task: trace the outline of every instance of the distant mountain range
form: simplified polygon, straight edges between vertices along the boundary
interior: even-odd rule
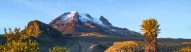
[[[82,36],[82,33],[88,33],[95,32],[100,33],[105,35],[109,35],[124,36],[136,37],[140,37],[140,33],[126,29],[127,28],[122,28],[113,26],[105,17],[101,16],[100,17],[99,19],[97,18],[92,17],[90,14],[82,13],[80,13],[76,11],[70,11],[72,12],[68,12],[64,13],[53,20],[48,24],[50,25],[62,32],[62,34],[81,34]]]

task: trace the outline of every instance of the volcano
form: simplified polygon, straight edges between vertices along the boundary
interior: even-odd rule
[[[140,33],[126,29],[127,28],[122,28],[113,26],[105,17],[101,16],[98,18],[93,17],[89,14],[85,13],[80,13],[76,11],[72,11],[70,12],[66,12],[56,18],[49,23],[49,25],[53,26],[56,30],[57,29],[63,33],[61,34],[76,34],[89,33],[94,32],[106,35],[122,36],[141,36]]]

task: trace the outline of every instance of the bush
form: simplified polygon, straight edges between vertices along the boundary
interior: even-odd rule
[[[135,41],[126,41],[128,42],[125,42],[121,45],[120,50],[123,52],[135,52],[135,49],[139,48],[138,47],[138,43]]]
[[[68,52],[70,51],[66,49],[66,48],[58,46],[54,46],[56,47],[53,47],[52,51],[50,48],[49,51],[50,52]]]
[[[141,48],[139,42],[133,41],[128,41],[124,42],[113,42],[115,43],[104,52],[140,52],[141,50]]]
[[[175,52],[191,52],[191,46],[185,46],[187,47],[183,47],[178,50],[174,51]]]
[[[191,44],[191,42],[183,42],[180,44]]]
[[[35,41],[31,41],[31,40],[28,35],[29,34],[24,33],[20,33],[19,28],[14,28],[16,29],[12,32],[10,28],[9,27],[10,32],[6,32],[6,29],[3,30],[5,30],[5,34],[3,34],[6,38],[6,42],[7,40],[6,44],[2,45],[0,45],[0,52],[39,52],[39,50],[38,43]]]
[[[34,41],[29,40],[28,42],[22,42],[12,41],[8,43],[7,43],[4,45],[0,45],[0,52],[38,52],[39,50],[39,49],[38,45],[36,41],[32,42]]]

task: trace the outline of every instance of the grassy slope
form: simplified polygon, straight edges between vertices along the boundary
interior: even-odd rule
[[[79,37],[69,37],[69,39],[74,39],[87,42],[97,44],[101,44],[105,49],[105,50],[109,48],[109,47],[113,45],[114,42],[118,42],[131,41],[137,41],[141,44],[138,45],[141,47],[143,47],[143,39],[141,38],[134,38],[126,37],[112,36],[81,36]],[[191,46],[191,43],[189,44],[188,42],[191,42],[191,41],[191,39],[177,39],[163,38],[158,38],[158,45],[159,43],[158,49],[159,47],[158,51],[161,52],[173,52],[173,51],[185,46]],[[186,44],[182,44],[183,42],[187,42],[188,43]]]
[[[39,40],[38,42],[40,43],[39,46],[45,48],[42,50],[46,49],[46,50],[52,47],[57,45],[66,47],[67,48],[71,50],[71,52],[83,52],[87,50],[87,49],[93,45],[97,44],[101,45],[104,49],[105,50],[112,46],[113,44],[114,46],[116,42],[119,43],[119,42],[130,41],[137,41],[141,44],[138,45],[143,47],[143,39],[141,38],[131,38],[115,36],[79,36],[77,37],[70,37],[62,38],[58,39],[60,40],[56,39],[50,42],[47,42],[43,40]],[[159,52],[171,52],[182,47],[187,46],[191,46],[191,39],[174,39],[164,38],[160,38],[158,39],[159,49],[158,48]],[[6,39],[2,37],[2,34],[0,37],[1,42],[0,40],[0,42],[2,43],[6,42],[4,40]],[[66,39],[64,40],[61,39]]]

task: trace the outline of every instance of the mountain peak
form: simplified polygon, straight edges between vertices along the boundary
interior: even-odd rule
[[[27,26],[26,26],[24,30],[21,31],[24,32],[31,34],[31,36],[35,36],[36,37],[40,35],[40,34],[44,34],[52,36],[56,36],[59,35],[57,36],[61,35],[61,32],[56,29],[55,29],[51,26],[42,22],[37,20],[32,20],[34,21],[30,21]]]
[[[70,13],[74,14],[78,12],[76,11],[71,11]]]
[[[62,32],[62,34],[78,34],[82,33],[86,32],[84,33],[89,32],[87,33],[92,32],[96,32],[105,34],[110,35],[115,35],[124,36],[136,34],[135,37],[136,35],[140,36],[140,34],[139,33],[128,30],[129,29],[119,28],[114,26],[104,17],[102,16],[98,18],[100,19],[97,19],[93,17],[89,14],[82,14],[76,11],[70,11],[72,12],[67,12],[63,14],[60,16],[59,16],[50,22],[49,25],[50,25]]]
[[[102,16],[100,18],[100,22],[101,20],[103,24],[109,26],[113,25],[107,20],[107,19]]]

